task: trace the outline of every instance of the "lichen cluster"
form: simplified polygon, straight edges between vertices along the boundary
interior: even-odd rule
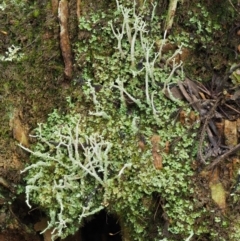
[[[28,205],[38,205],[45,211],[49,218],[48,228],[53,228],[53,237],[64,237],[75,232],[84,222],[85,218],[91,216],[103,209],[115,214],[119,217],[122,230],[123,240],[159,240],[168,237],[168,240],[189,240],[193,234],[198,235],[208,231],[205,225],[199,225],[198,219],[206,210],[202,207],[196,208],[191,180],[193,173],[191,165],[196,154],[197,144],[194,131],[188,131],[189,126],[180,124],[177,118],[177,114],[181,107],[187,114],[191,108],[171,95],[170,87],[183,79],[182,63],[174,58],[181,53],[181,46],[173,52],[164,53],[162,49],[166,41],[166,33],[159,33],[158,18],[154,14],[155,4],[151,7],[144,5],[139,10],[134,3],[128,8],[117,1],[117,9],[114,15],[114,21],[109,21],[109,25],[101,25],[101,19],[107,17],[102,14],[96,14],[81,20],[79,27],[89,33],[89,38],[76,46],[78,62],[85,68],[81,81],[83,95],[73,99],[69,98],[69,113],[52,112],[46,123],[42,124],[35,130],[36,144],[32,149],[23,148],[31,153],[31,162],[23,171],[26,175],[26,201]],[[169,151],[169,143],[175,143]],[[84,61],[80,59],[85,51]],[[157,137],[157,143],[153,141],[153,137]],[[156,48],[156,41],[161,44]],[[75,88],[79,88],[78,81]],[[162,164],[157,165],[156,160]]]

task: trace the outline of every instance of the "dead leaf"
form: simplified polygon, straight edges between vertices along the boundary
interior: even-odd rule
[[[199,94],[201,98],[201,99],[206,100],[205,94],[201,92],[199,92]]]
[[[191,55],[191,53],[189,49],[183,47],[181,53],[182,54],[179,54],[180,61],[185,62],[187,61],[185,60],[188,60]]]
[[[35,223],[34,227],[35,231],[40,232],[38,231],[42,232],[48,225],[47,218],[42,218],[39,222]],[[50,230],[47,230],[43,233],[44,241],[52,241],[52,229],[48,229]]]
[[[44,241],[52,241],[52,229],[50,229],[48,230],[43,233]]]
[[[34,224],[34,227],[35,231],[40,232],[38,231],[43,231],[47,226],[48,225],[47,220],[47,218],[40,218],[42,219],[38,222]]]
[[[15,139],[24,146],[27,147],[29,146],[28,134],[28,130],[27,129],[24,125],[22,121],[23,117],[21,116],[23,116],[21,111],[16,109],[14,112],[13,117],[10,121],[10,126],[12,129],[13,134],[13,138]]]
[[[179,120],[182,125],[185,125],[186,113],[186,112],[182,110],[181,112],[180,110],[179,116]]]
[[[170,150],[170,143],[168,140],[165,144],[165,149],[164,150],[166,154],[169,154]]]
[[[240,137],[240,118],[238,119],[237,120],[237,127],[238,137]]]
[[[189,112],[191,113],[186,113],[186,112],[182,110],[181,112],[180,110],[179,116],[179,120],[182,125],[191,125],[197,121],[198,119],[199,121],[199,115],[197,114],[193,111]]]
[[[151,141],[153,148],[158,148],[159,143],[161,139],[159,135],[153,135],[151,139]]]
[[[213,172],[209,173],[210,177],[209,178],[209,187],[211,191],[211,196],[212,200],[216,203],[221,210],[225,210],[226,206],[226,193],[223,185],[220,181],[219,174],[219,168],[216,168]]]
[[[197,114],[193,111],[192,110],[189,114],[190,125],[191,123],[192,125],[195,121],[199,120],[199,115]]]
[[[177,86],[173,86],[175,87],[170,88],[170,90],[168,90],[166,89],[164,94],[165,94],[167,98],[171,99],[172,97],[179,100],[183,100],[184,98],[183,94],[181,92]]]
[[[220,182],[212,184],[209,185],[209,186],[211,190],[211,196],[213,200],[218,206],[221,210],[225,210],[226,208],[226,195],[225,190],[222,183]]]
[[[152,149],[153,163],[156,169],[158,170],[162,169],[162,156],[159,154],[160,150],[159,144],[160,142],[160,136],[158,135],[153,135],[151,139]]]
[[[209,174],[209,183],[212,184],[218,183],[220,181],[219,176],[220,173],[219,168],[215,168],[212,172],[208,172]]]
[[[228,146],[236,146],[238,144],[237,127],[237,123],[238,122],[234,121],[225,120],[224,123],[224,132],[225,144]]]
[[[163,165],[162,167],[162,156],[159,154],[155,152],[153,154],[153,163],[156,169],[158,170],[162,169]]]
[[[171,52],[169,51],[175,51],[177,48],[177,46],[169,42],[168,40],[163,43],[162,40],[158,40],[157,42],[156,40],[156,44],[155,42],[157,50],[160,51],[161,49],[163,55],[164,54]]]
[[[144,142],[140,140],[138,143],[138,145],[142,152],[143,150],[144,152],[146,145],[145,147],[145,143]]]

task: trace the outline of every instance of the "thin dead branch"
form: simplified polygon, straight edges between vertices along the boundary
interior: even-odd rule
[[[228,151],[226,152],[222,155],[213,160],[209,165],[207,165],[205,169],[207,170],[207,171],[212,169],[213,168],[218,164],[224,160],[228,157],[233,154],[239,150],[240,150],[240,143]]]
[[[76,11],[78,20],[80,19],[81,15],[81,6],[80,8],[81,4],[81,0],[78,0],[76,1],[77,9]]]
[[[60,0],[58,8],[58,15],[60,27],[60,45],[64,62],[65,66],[64,73],[66,79],[69,80],[72,78],[73,65],[72,62],[72,55],[70,41],[68,29],[68,20],[69,16],[68,1],[66,0]]]

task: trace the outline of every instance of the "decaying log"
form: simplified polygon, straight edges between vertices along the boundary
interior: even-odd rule
[[[72,61],[72,54],[69,36],[68,27],[68,20],[69,16],[68,1],[66,0],[60,0],[58,8],[58,15],[60,27],[60,45],[62,54],[64,61],[65,66],[64,73],[66,79],[69,80],[72,78],[72,70],[73,66]]]

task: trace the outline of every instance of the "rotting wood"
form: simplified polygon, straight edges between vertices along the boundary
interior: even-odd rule
[[[71,80],[72,76],[73,67],[72,60],[72,52],[71,48],[69,35],[68,28],[68,20],[69,16],[68,1],[66,0],[60,0],[58,8],[58,15],[60,27],[60,44],[62,55],[64,61],[65,67],[64,72],[64,76],[66,80]]]

